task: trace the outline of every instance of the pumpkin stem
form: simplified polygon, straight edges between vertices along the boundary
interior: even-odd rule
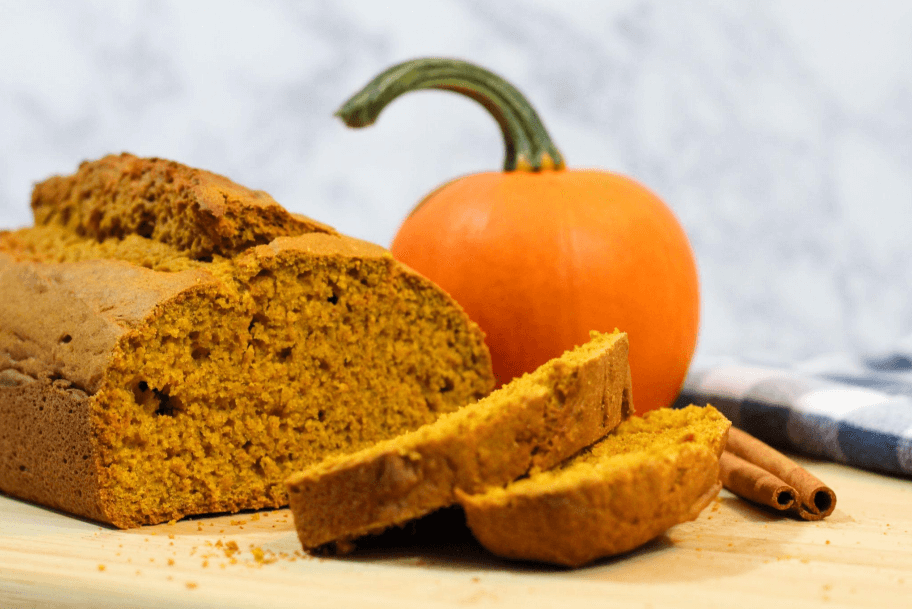
[[[505,144],[504,171],[538,171],[552,169],[563,169],[565,164],[562,156],[553,143],[538,115],[523,95],[514,87],[500,77],[476,65],[455,59],[423,58],[404,62],[390,68],[380,74],[342,105],[336,113],[349,127],[359,128],[371,125],[386,106],[398,96],[411,91],[431,88],[453,91],[467,96],[482,104],[500,125]]]

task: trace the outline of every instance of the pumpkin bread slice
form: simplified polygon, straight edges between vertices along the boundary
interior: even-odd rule
[[[694,519],[719,491],[719,458],[725,445],[730,422],[713,407],[690,406],[681,410],[661,409],[628,419],[605,438],[584,452],[555,469],[538,473],[502,488],[491,488],[479,494],[457,491],[457,496],[465,511],[467,523],[478,540],[492,552],[504,557],[578,566],[602,557],[629,551],[656,537],[675,524]]]
[[[549,469],[605,435],[632,412],[627,335],[616,331],[611,334],[592,333],[591,340],[506,385],[476,403],[463,408],[417,430],[350,455],[330,458],[287,479],[290,505],[302,547],[309,550],[336,541],[336,549],[344,552],[353,538],[378,532],[455,503],[457,490],[477,494],[492,485],[503,485],[531,472]]]
[[[0,492],[122,527],[151,524],[196,514],[286,505],[285,478],[333,453],[350,452],[415,429],[488,394],[495,384],[482,332],[441,288],[395,260],[381,247],[342,235],[318,223],[289,213],[263,192],[249,190],[220,176],[161,159],[141,159],[125,154],[83,164],[73,176],[54,177],[36,186],[33,201],[36,226],[0,234]]]

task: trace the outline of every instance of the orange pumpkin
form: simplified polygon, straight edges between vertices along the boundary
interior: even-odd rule
[[[504,171],[469,175],[443,185],[427,196],[404,221],[391,246],[392,255],[436,282],[450,293],[486,333],[498,382],[504,383],[588,339],[590,330],[609,331],[617,327],[629,334],[631,368],[637,412],[671,405],[681,387],[697,342],[699,298],[696,264],[685,233],[669,208],[645,187],[628,178],[601,170],[568,170],[533,109],[514,87],[482,68],[457,60],[421,59],[400,64],[379,75],[337,113],[351,126],[370,125],[385,105],[406,91],[428,88],[455,90],[481,102],[494,116],[504,133],[506,152]]]

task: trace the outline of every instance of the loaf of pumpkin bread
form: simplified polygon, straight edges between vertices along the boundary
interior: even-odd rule
[[[455,503],[459,492],[471,494],[509,483],[524,475],[551,468],[607,434],[633,412],[627,335],[616,331],[610,334],[592,333],[591,340],[498,389],[485,398],[413,431],[350,455],[334,456],[288,478],[290,506],[302,547],[312,549],[334,542],[335,550],[349,550],[353,539],[366,534],[374,534]]]
[[[492,487],[478,494],[456,491],[468,524],[476,538],[493,553],[509,558],[541,561],[571,566],[579,566],[601,557],[629,551],[658,536],[675,524],[694,519],[719,492],[719,458],[725,446],[730,422],[713,407],[690,406],[682,410],[661,409],[624,421],[605,438],[574,458],[552,470],[538,473],[503,487]]]
[[[340,235],[325,225],[287,212],[265,193],[247,189],[219,176],[172,162],[122,154],[83,164],[75,175],[51,178],[35,187],[32,203],[36,226],[0,233],[0,487],[2,492],[120,527],[162,522],[187,515],[286,505],[286,477],[334,453],[354,451],[417,428],[488,394],[494,385],[490,359],[480,331],[449,296],[425,278],[398,263],[381,247]]]

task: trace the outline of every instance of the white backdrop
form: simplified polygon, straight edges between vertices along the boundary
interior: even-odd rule
[[[168,0],[141,2],[28,2],[0,1],[0,229],[30,224],[29,195],[32,184],[53,173],[71,173],[80,161],[119,151],[169,158],[222,173],[250,187],[265,189],[287,207],[333,225],[342,231],[387,246],[406,212],[433,187],[460,174],[499,168],[503,147],[494,121],[475,103],[444,92],[413,94],[396,101],[370,130],[350,131],[331,115],[337,106],[376,73],[398,61],[424,55],[455,56],[477,62],[508,78],[534,102],[570,166],[606,168],[630,175],[652,188],[673,208],[689,233],[700,267],[703,306],[698,358],[730,355],[790,361],[833,351],[863,353],[887,346],[912,331],[912,2],[794,1],[456,1],[215,2]]]

